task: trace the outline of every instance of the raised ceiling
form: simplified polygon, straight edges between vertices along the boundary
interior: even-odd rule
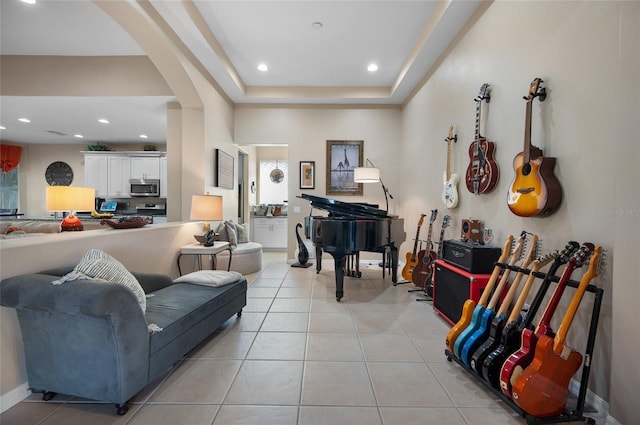
[[[219,86],[229,100],[236,104],[349,104],[401,106],[423,81],[439,58],[473,15],[482,1],[280,1],[144,0],[135,2],[157,23],[167,24],[172,37],[179,38],[199,64]],[[57,97],[1,96],[0,121],[3,140],[26,143],[85,143],[95,141],[109,143],[136,142],[140,133],[150,134],[149,142],[162,142],[165,137],[166,120],[163,105],[174,99],[166,96],[142,97]],[[40,0],[33,6],[17,0],[2,0],[0,7],[0,50],[2,55],[65,56],[116,56],[145,54],[133,38],[95,3],[88,0]],[[110,125],[94,125],[98,115],[113,117]],[[34,117],[29,125],[15,123],[20,116]],[[379,66],[376,72],[366,71],[371,62]],[[256,69],[261,62],[270,68],[265,72]],[[79,132],[86,137],[79,141],[72,136]]]

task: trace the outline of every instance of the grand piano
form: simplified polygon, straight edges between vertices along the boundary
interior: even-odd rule
[[[333,256],[335,264],[336,296],[337,302],[343,298],[344,265],[345,257],[363,251],[390,253],[391,265],[391,274],[393,283],[397,283],[398,248],[405,240],[404,219],[394,215],[389,215],[386,211],[366,205],[343,202],[337,200],[310,195],[302,194],[300,198],[308,200],[312,208],[316,208],[329,212],[329,217],[313,217],[310,226],[311,239],[316,249],[316,269],[318,273],[321,269],[321,255],[323,250]]]

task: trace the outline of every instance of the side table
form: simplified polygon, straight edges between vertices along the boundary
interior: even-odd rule
[[[180,264],[180,260],[183,255],[196,255],[196,262],[199,270],[202,270],[201,255],[210,255],[213,265],[213,269],[217,269],[217,260],[216,255],[221,252],[227,250],[229,251],[229,258],[228,270],[229,272],[232,258],[232,250],[228,241],[215,241],[213,246],[207,247],[198,243],[193,243],[182,247],[177,259],[177,264],[180,277],[182,274]]]

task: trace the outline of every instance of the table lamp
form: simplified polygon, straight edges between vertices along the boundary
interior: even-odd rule
[[[193,195],[192,198],[190,219],[196,221],[203,221],[202,235],[206,235],[207,232],[211,230],[210,220],[223,220],[223,215],[222,196],[208,195]],[[200,242],[197,237],[195,238]]]
[[[74,215],[74,211],[89,211],[94,209],[95,203],[95,189],[87,187],[67,186],[48,186],[46,189],[46,209],[50,211],[61,212],[70,212],[63,219],[60,225],[62,231],[80,231],[84,230],[83,224],[78,217]]]
[[[380,182],[385,196],[386,208],[387,213],[388,211],[388,198],[394,199],[385,186],[381,179],[380,174],[380,169],[375,167],[373,163],[367,158],[365,163],[371,166],[359,167],[354,168],[354,183],[375,183]]]

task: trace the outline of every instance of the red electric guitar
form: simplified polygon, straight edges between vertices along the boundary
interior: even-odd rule
[[[497,164],[493,157],[495,150],[495,143],[491,141],[487,141],[484,137],[480,135],[480,122],[481,104],[484,99],[488,104],[490,100],[490,91],[489,84],[486,83],[481,86],[479,94],[474,100],[476,104],[475,137],[469,148],[470,163],[467,168],[465,178],[466,187],[471,193],[475,194],[490,193],[495,187],[499,178],[499,169]]]
[[[543,151],[531,144],[531,117],[533,100],[537,97],[543,102],[546,97],[546,90],[541,86],[542,80],[536,77],[531,83],[526,105],[525,131],[524,142],[524,150],[514,158],[513,163],[515,175],[510,187],[507,200],[510,210],[516,215],[525,217],[536,216],[548,216],[557,210],[562,198],[562,192],[560,184],[553,172],[555,164],[555,158],[543,156]]]
[[[560,415],[564,410],[567,399],[569,382],[582,364],[582,354],[564,345],[566,335],[589,283],[597,274],[597,268],[602,248],[598,246],[594,250],[594,254],[591,258],[588,270],[583,276],[554,338],[546,335],[541,336],[536,346],[533,362],[522,373],[513,386],[512,400],[526,412],[537,417],[546,417]]]
[[[522,335],[520,349],[505,360],[500,376],[500,385],[503,392],[512,396],[513,385],[526,367],[530,365],[533,360],[536,344],[541,336],[546,335],[550,337],[555,336],[550,326],[551,319],[559,303],[565,288],[566,282],[576,268],[580,268],[593,252],[594,245],[590,243],[584,243],[578,251],[571,257],[545,310],[543,315],[534,331],[528,329],[524,329]]]

